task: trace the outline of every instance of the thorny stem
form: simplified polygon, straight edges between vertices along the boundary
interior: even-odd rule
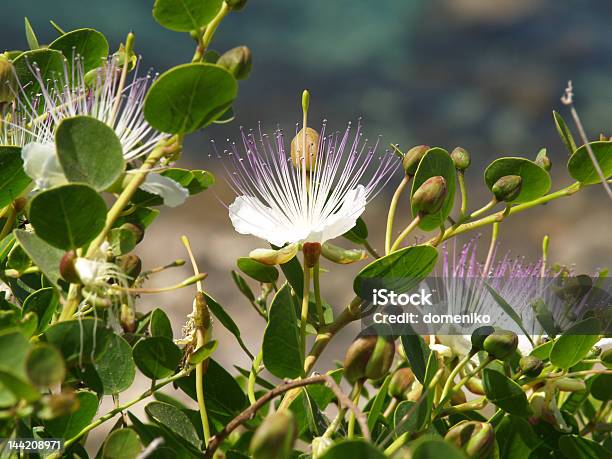
[[[421,220],[420,214],[418,214],[406,228],[402,232],[398,237],[393,244],[390,249],[390,253],[396,251],[403,240],[417,227]]]
[[[324,326],[325,322],[320,291],[320,264],[318,258],[317,261],[312,269],[313,271],[313,285],[319,324],[319,327]]]
[[[406,175],[402,180],[395,191],[390,204],[387,220],[386,232],[385,237],[385,254],[389,254],[391,250],[391,245],[393,233],[393,225],[398,203],[401,195],[409,182],[410,177]]]

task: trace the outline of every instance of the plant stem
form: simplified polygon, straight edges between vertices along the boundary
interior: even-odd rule
[[[211,42],[215,32],[220,23],[223,19],[228,14],[230,10],[227,2],[223,1],[220,10],[210,23],[206,27],[205,31],[202,37],[201,43],[203,48],[202,51],[202,55],[204,54]]]
[[[377,251],[373,248],[367,240],[365,240],[364,239],[363,244],[365,248],[368,252],[373,257],[377,259],[381,257],[380,256]]]
[[[462,221],[465,217],[467,210],[467,190],[465,184],[464,171],[458,171],[457,176],[459,184],[461,195],[461,203],[459,221]]]
[[[476,375],[495,359],[489,356],[479,365],[471,372],[465,376],[454,386],[452,386],[445,396],[441,398],[440,402],[436,408],[434,412],[434,417],[438,415],[445,404],[449,400],[450,400],[453,394],[462,387],[463,387],[468,380]]]
[[[410,177],[406,175],[402,180],[395,191],[390,204],[387,220],[386,232],[385,237],[385,254],[389,254],[391,250],[391,245],[393,233],[393,227],[395,215],[400,197],[409,182]]]
[[[248,380],[247,392],[250,403],[253,404],[256,402],[255,391],[255,386],[257,375],[259,372],[259,368],[261,364],[263,357],[263,353],[264,352],[260,351],[253,362],[252,365]]]
[[[317,313],[318,315],[319,327],[325,326],[325,322],[320,291],[320,264],[318,258],[313,270],[313,284]]]
[[[196,394],[202,425],[204,440],[204,445],[207,446],[211,435],[210,430],[205,403],[203,384],[204,374],[203,362],[201,362],[196,365]],[[203,328],[199,327],[197,330],[197,343],[196,350],[203,346],[207,341],[207,334]]]
[[[14,205],[10,204],[12,205],[7,206],[8,208],[6,212],[6,217],[5,215],[6,220],[0,232],[0,240],[4,239],[8,235],[12,229],[17,215]]]
[[[397,250],[402,241],[417,227],[421,220],[421,217],[419,213],[412,221],[402,232],[395,241],[391,247],[389,253],[393,252]]]
[[[355,384],[352,392],[350,397],[353,403],[357,405],[360,397],[362,388],[363,388],[364,380],[358,380]],[[348,426],[348,439],[354,439],[355,421],[355,413],[351,412],[349,417]]]
[[[440,399],[442,401],[446,399],[446,397],[450,390],[453,384],[455,378],[470,360],[472,358],[473,354],[470,352],[463,357],[454,368],[451,372],[444,386]]]
[[[301,313],[300,316],[300,335],[301,355],[305,357],[306,347],[306,329],[308,317],[309,304],[310,288],[310,269],[305,266],[304,271],[304,278]]]
[[[122,72],[120,77],[116,98],[114,102],[111,114],[109,126],[114,126],[116,118],[118,114],[123,98],[123,89],[124,89],[129,69],[130,54],[132,50],[135,37],[133,33],[129,32],[126,38],[125,51],[125,56],[123,64]]]
[[[492,232],[489,249],[488,251],[486,260],[482,270],[482,277],[487,278],[489,273],[496,247],[499,232],[499,228],[500,222],[493,223]]]

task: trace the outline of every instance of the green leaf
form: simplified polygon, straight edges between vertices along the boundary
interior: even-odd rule
[[[245,279],[236,271],[232,270],[231,273],[232,278],[240,291],[249,301],[254,302],[255,300],[255,296],[249,285],[247,283]]]
[[[56,346],[62,354],[68,367],[83,363],[88,363],[94,360],[104,352],[110,336],[110,332],[100,320],[89,318],[58,322],[48,327],[43,336],[48,342]]]
[[[85,183],[100,191],[110,187],[119,177],[125,169],[122,146],[113,129],[103,122],[89,116],[76,116],[70,118],[66,118],[61,121],[55,133],[56,145],[58,158],[67,179],[71,182]]]
[[[405,354],[416,378],[423,384],[425,380],[425,376],[426,366],[430,356],[431,350],[422,337],[415,333],[401,335],[401,343]]]
[[[150,326],[150,330],[153,337],[163,337],[172,340],[173,336],[172,326],[168,317],[163,310],[157,308],[151,312]]]
[[[250,351],[249,351],[241,337],[241,333],[237,325],[231,317],[217,301],[205,293],[205,295],[207,306],[212,313],[227,330],[234,335],[239,345],[249,357],[252,361],[254,357]]]
[[[31,50],[34,50],[40,48],[39,42],[28,18],[26,17],[24,18],[25,30],[26,40]]]
[[[140,341],[133,347],[133,357],[137,366],[144,375],[152,379],[159,379],[167,377],[173,374],[178,365],[181,358],[181,351],[170,339],[163,337],[151,337]]]
[[[32,98],[41,93],[42,89],[39,83],[32,72],[34,65],[40,72],[40,79],[45,82],[59,79],[64,73],[64,56],[58,51],[44,48],[25,52],[19,55],[13,62],[18,79],[24,90],[26,96]]]
[[[142,451],[142,445],[138,436],[134,430],[129,428],[121,428],[110,433],[103,446],[102,453],[102,459],[136,459]]]
[[[514,310],[510,304],[492,287],[486,282],[483,283],[495,301],[503,310],[519,327],[533,345],[533,342],[530,335],[525,328],[521,318]]]
[[[153,9],[153,15],[156,21],[162,26],[174,31],[183,32],[188,32],[192,30],[196,30],[208,24],[214,18],[221,7],[222,0],[156,0]]]
[[[524,417],[530,415],[530,410],[526,396],[520,385],[515,382],[496,370],[484,368],[483,385],[487,399],[503,410],[511,414]]]
[[[612,374],[600,374],[593,377],[590,388],[590,392],[593,397],[598,400],[606,402],[612,399]]]
[[[206,343],[195,351],[189,356],[189,363],[192,365],[196,365],[210,357],[215,351],[219,343],[215,340],[211,340]]]
[[[393,423],[395,436],[397,437],[406,432],[413,432],[418,429],[419,423],[418,408],[415,409],[416,402],[407,400],[399,403],[393,414]],[[414,409],[412,415],[404,419],[408,413],[410,413]]]
[[[370,431],[373,431],[377,421],[382,411],[383,405],[387,397],[387,390],[391,379],[391,375],[388,375],[385,379],[382,385],[379,389],[367,417],[368,427]]]
[[[428,436],[422,437],[414,443],[412,458],[410,459],[438,459],[442,458],[447,459],[464,459],[466,457],[462,451],[450,443],[445,441],[438,437]]]
[[[297,297],[301,299],[303,294],[303,286],[304,282],[303,277],[303,269],[296,255],[288,262],[280,265],[280,267],[287,280],[291,286]]]
[[[86,73],[93,69],[100,67],[109,54],[109,45],[103,34],[93,29],[86,28],[71,31],[64,34],[51,43],[48,47],[61,52],[68,60],[71,65],[73,58],[78,57],[82,58],[84,72]]]
[[[211,172],[203,170],[192,170],[193,179],[186,186],[191,196],[206,190],[210,187],[215,184],[215,177]]]
[[[93,392],[85,391],[81,391],[76,394],[79,404],[77,410],[69,414],[56,418],[50,420],[44,421],[45,430],[53,437],[58,438],[70,439],[77,434],[93,420],[98,408],[98,398]]]
[[[23,161],[21,157],[21,148],[13,146],[4,146],[0,145],[0,209],[14,201],[26,188],[30,184],[31,180],[24,171],[23,166]]]
[[[586,438],[582,438],[577,435],[564,435],[559,440],[559,449],[566,458],[571,459],[608,459],[612,458],[612,453],[607,449],[595,442]]]
[[[427,394],[423,394],[424,400],[420,401],[420,404],[417,410],[417,421],[418,429],[421,429],[429,422],[435,398],[435,387],[434,389],[428,391]],[[432,382],[439,368],[438,360],[435,352],[430,352],[426,368],[423,385],[424,391]]]
[[[269,372],[280,378],[295,378],[303,374],[303,358],[300,345],[300,338],[294,306],[289,284],[285,283],[273,298],[268,315],[268,323],[265,330],[262,347],[264,365]]]
[[[177,436],[183,439],[196,448],[200,448],[200,440],[193,425],[187,416],[180,410],[172,405],[163,402],[155,401],[146,405],[145,410],[148,416],[155,422]]]
[[[0,333],[0,349],[2,349],[2,359],[0,359],[0,386],[4,386],[16,399],[25,399],[29,401],[37,400],[40,396],[39,392],[30,384],[27,375],[25,362],[31,346],[26,337],[20,332],[10,330],[6,330]]]
[[[372,287],[385,288],[399,293],[403,293],[417,286],[433,269],[437,260],[437,250],[428,244],[417,246],[407,247],[375,260],[360,271],[354,280],[353,287],[355,293],[365,300],[371,299]]]
[[[386,459],[386,456],[379,450],[369,443],[364,440],[345,440],[331,446],[321,457],[321,459]]]
[[[144,103],[144,113],[145,117],[152,127],[160,131],[174,134],[179,133],[183,134],[195,131],[208,125],[220,116],[235,99],[237,92],[237,82],[228,71],[214,64],[196,63],[177,66],[161,75],[150,88]]]
[[[555,341],[551,340],[537,346],[532,349],[530,355],[537,357],[544,361],[549,359],[551,350],[553,346]]]
[[[563,369],[568,369],[585,358],[592,348],[600,339],[599,334],[601,331],[601,324],[596,318],[590,318],[577,323],[571,327],[561,336],[555,341],[550,352],[550,360],[553,365]]]
[[[38,326],[37,331],[42,332],[46,329],[59,305],[59,296],[54,288],[50,287],[47,287],[36,291],[29,295],[25,300],[23,304],[23,313],[24,315],[29,312],[34,312],[38,318]]]
[[[31,382],[35,385],[41,387],[48,387],[59,383],[63,381],[66,373],[65,365],[61,354],[55,347],[46,343],[41,343],[30,349],[27,355],[25,363],[26,371]]]
[[[413,180],[411,191],[411,197],[425,181],[434,176],[443,176],[446,182],[447,194],[441,208],[439,213],[425,216],[418,225],[422,230],[429,231],[439,228],[441,224],[445,221],[453,208],[456,185],[456,170],[453,162],[446,150],[439,148],[432,148],[424,155],[419,164]],[[418,211],[413,203],[412,206],[412,213],[415,218]]]
[[[346,239],[357,244],[363,244],[368,236],[368,229],[366,223],[360,216],[356,222],[355,226],[350,230],[343,235]]]
[[[104,352],[96,361],[94,365],[96,372],[99,376],[103,391],[105,395],[117,394],[124,391],[130,387],[135,377],[135,364],[132,355],[132,349],[126,340],[120,336],[113,333],[109,338]]]
[[[20,229],[15,229],[14,234],[19,243],[24,249],[35,264],[55,287],[59,288],[59,281],[61,277],[59,270],[60,263],[65,252],[50,245],[34,234]],[[38,315],[41,317],[41,324],[43,323],[42,316]]]
[[[137,244],[134,232],[125,228],[114,228],[109,232],[108,239],[113,256],[117,257],[128,253],[134,249]]]
[[[522,179],[521,186],[521,190],[517,198],[512,201],[512,203],[522,203],[531,201],[544,195],[550,190],[551,182],[550,175],[542,168],[528,159],[516,157],[504,157],[494,161],[486,168],[484,176],[487,185],[490,190],[499,178],[509,175],[519,175]]]
[[[553,110],[553,117],[555,124],[557,130],[560,136],[562,141],[568,150],[569,154],[572,155],[576,150],[576,145],[570,130],[565,121],[559,113]]]
[[[30,221],[35,230],[37,236],[54,246],[65,250],[79,248],[92,241],[104,227],[106,216],[106,204],[99,194],[91,187],[81,184],[68,184],[41,192],[33,198],[30,205],[29,214]]]
[[[279,276],[278,270],[273,266],[267,265],[247,257],[242,257],[237,260],[237,267],[246,275],[260,282],[267,283],[272,283],[276,282]]]
[[[501,458],[526,458],[530,456],[531,451],[537,447],[539,440],[529,423],[524,419],[512,415],[508,415],[503,418],[497,427],[495,433]]]
[[[584,184],[593,184],[602,182],[584,145],[577,149],[568,161],[568,170],[571,176],[578,181]],[[589,143],[596,159],[606,179],[612,176],[612,142],[608,141],[598,141]]]

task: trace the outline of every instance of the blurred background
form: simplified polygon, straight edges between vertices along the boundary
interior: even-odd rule
[[[218,165],[208,159],[209,140],[238,139],[238,126],[253,127],[260,121],[269,132],[278,124],[289,132],[301,117],[299,102],[302,88],[311,89],[311,121],[327,118],[333,128],[344,129],[346,122],[363,116],[368,137],[383,136],[383,144],[398,143],[405,149],[418,143],[451,149],[459,145],[471,151],[473,164],[467,173],[471,209],[478,208],[489,200],[482,178],[485,165],[500,155],[533,157],[545,146],[553,163],[553,190],[571,183],[565,168],[567,154],[553,126],[551,111],[560,111],[569,123],[569,113],[559,100],[570,78],[574,83],[576,104],[591,140],[602,132],[612,136],[612,47],[609,32],[612,2],[569,0],[415,0],[411,1],[321,0],[290,2],[283,0],[250,1],[243,12],[231,14],[221,25],[211,47],[221,52],[245,43],[253,52],[253,70],[249,79],[241,82],[234,122],[224,126],[213,126],[191,136],[179,165],[219,171],[216,189],[194,197],[183,207],[164,210],[140,247],[146,269],[186,256],[179,239],[181,233],[190,236],[202,270],[210,272],[207,288],[235,318],[251,351],[257,352],[265,324],[234,289],[229,273],[236,258],[265,243],[234,233],[224,206],[232,201]],[[144,66],[159,72],[190,60],[195,46],[188,35],[164,30],[151,16],[153,1],[97,0],[33,0],[3,1],[0,19],[0,49],[25,49],[23,17],[28,16],[42,43],[51,41],[56,35],[47,20],[52,19],[65,29],[93,27],[106,34],[114,50],[131,29],[136,33],[136,49],[143,57]],[[551,261],[575,266],[578,271],[591,272],[610,265],[612,250],[609,234],[612,223],[610,203],[601,187],[592,187],[576,195],[510,218],[501,228],[499,250],[537,261],[543,234],[551,235]],[[348,281],[359,267],[336,267],[322,279],[324,296],[338,311],[352,296]],[[142,301],[140,308],[162,307],[172,316],[176,335],[191,307],[192,290],[186,290]],[[373,245],[380,250],[388,201],[400,174],[365,212]],[[217,356],[224,364],[250,365],[232,337],[217,325],[214,336],[221,341]],[[343,356],[344,345],[354,337],[356,328],[342,333],[322,358],[326,368]],[[186,266],[151,279],[151,285],[169,285],[190,275]],[[399,232],[409,218],[405,202],[396,228]],[[486,246],[490,230],[483,227],[482,246]]]

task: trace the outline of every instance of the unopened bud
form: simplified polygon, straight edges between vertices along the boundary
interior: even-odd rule
[[[414,176],[419,165],[420,161],[430,148],[429,146],[425,145],[418,145],[408,150],[404,155],[402,160],[402,164],[405,171],[408,176]]]
[[[116,262],[117,266],[131,279],[135,279],[140,273],[142,269],[142,264],[141,260],[137,255],[133,254],[128,254],[116,258]]]
[[[443,205],[447,192],[446,180],[441,176],[434,176],[423,182],[413,195],[412,202],[419,214],[425,214],[425,215],[437,213]]]
[[[266,265],[280,265],[289,262],[297,254],[298,248],[298,244],[291,244],[277,250],[273,249],[255,249],[248,254],[250,258]]]
[[[388,390],[388,394],[392,397],[394,397],[401,400],[405,399],[415,379],[414,372],[409,368],[405,367],[399,369],[394,372],[389,383]]]
[[[470,154],[464,148],[460,147],[456,147],[451,153],[451,159],[452,159],[456,169],[459,171],[465,171],[469,166],[471,162]]]
[[[546,171],[550,171],[552,164],[548,156],[547,155],[547,150],[544,148],[542,148],[537,155],[535,161],[534,160],[535,163]]]
[[[499,201],[510,202],[517,198],[521,191],[522,184],[522,180],[521,176],[515,175],[508,175],[502,177],[495,182],[491,189],[495,197]]]
[[[306,148],[303,148],[304,144],[304,129],[301,129],[291,142],[291,158],[295,167],[300,168],[304,166],[307,171],[311,170],[315,165],[319,146],[319,135],[317,131],[307,126],[306,131]]]
[[[365,250],[357,249],[345,249],[326,242],[322,246],[321,254],[327,259],[335,263],[342,264],[348,264],[363,260],[363,259],[367,258],[367,253]]]
[[[126,332],[133,333],[136,329],[135,311],[126,304],[122,304],[120,310],[120,322],[122,329]]]
[[[406,400],[415,402],[419,400],[421,397],[423,391],[423,387],[421,383],[417,380],[415,380],[410,391],[408,392],[406,396]]]
[[[474,330],[471,336],[472,349],[472,353],[476,353],[483,350],[484,343],[485,339],[495,331],[494,327],[488,326],[482,326]]]
[[[326,451],[333,445],[333,441],[331,438],[323,437],[315,437],[312,441],[311,446],[312,444],[312,456],[311,454],[312,459],[317,459],[321,458]]]
[[[80,284],[81,280],[76,268],[76,264],[77,256],[75,250],[70,250],[64,254],[60,262],[60,268],[59,266],[60,273],[64,280],[70,283],[76,284]]]
[[[266,417],[253,436],[250,445],[250,455],[255,459],[290,459],[295,441],[297,437],[297,427],[295,419],[291,411],[287,410],[280,410]]]
[[[467,380],[465,385],[468,390],[473,393],[477,395],[485,395],[485,392],[482,380],[481,379],[476,377],[472,377]]]
[[[23,197],[19,197],[13,201],[13,207],[14,209],[17,214],[19,213],[26,207],[27,203],[27,198]]]
[[[609,348],[602,352],[602,353],[600,357],[602,363],[605,367],[609,369],[612,368],[612,348]]]
[[[134,235],[135,241],[137,244],[143,240],[144,236],[144,228],[140,225],[128,222],[120,226],[120,228],[129,231]]]
[[[356,338],[347,350],[343,364],[344,368],[344,374],[348,381],[352,383],[362,379],[371,379],[375,380],[380,378],[388,372],[393,360],[395,350],[392,338],[388,336],[363,335]]]
[[[304,258],[304,263],[307,268],[313,268],[317,263],[319,259],[321,252],[321,244],[317,243],[305,242],[302,247]]]
[[[0,106],[6,103],[9,103],[13,101],[17,92],[17,86],[18,84],[14,68],[9,59],[4,55],[0,53]]]
[[[454,444],[463,450],[469,458],[479,459],[490,457],[495,445],[495,435],[492,427],[489,423],[476,421],[461,421],[450,429],[444,437],[447,442]]]
[[[542,360],[532,355],[528,355],[521,358],[519,362],[519,366],[520,368],[526,376],[535,377],[539,375],[544,367],[544,364]]]
[[[582,391],[586,390],[586,385],[583,380],[567,377],[556,378],[555,383],[556,387],[561,391],[570,392],[575,392]]]
[[[245,46],[238,46],[227,51],[216,61],[217,65],[225,68],[237,79],[246,79],[251,71],[252,65],[251,50]]]
[[[242,10],[245,6],[247,2],[247,0],[226,0],[226,2],[229,8],[234,11],[238,11]]]
[[[496,330],[485,339],[484,342],[483,347],[486,352],[496,359],[504,360],[511,356],[516,350],[518,346],[518,337],[515,332],[504,330]]]

